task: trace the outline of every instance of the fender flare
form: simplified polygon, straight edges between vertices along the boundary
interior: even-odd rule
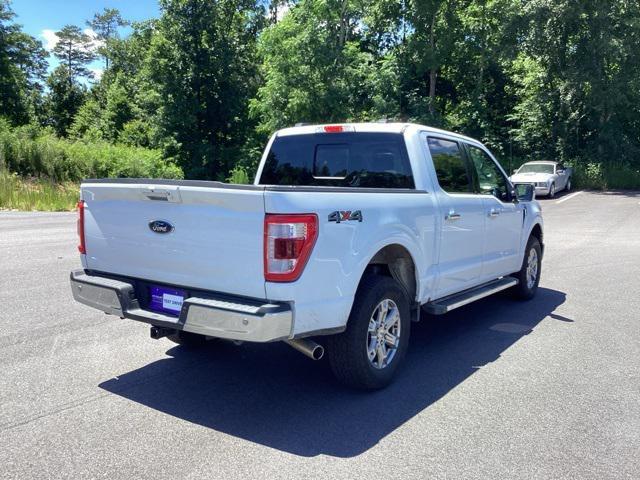
[[[354,292],[354,296],[367,269],[373,259],[379,253],[386,248],[397,245],[405,250],[408,254],[412,262],[414,268],[415,298],[410,299],[411,304],[416,302],[420,291],[420,274],[419,267],[420,263],[417,259],[420,251],[418,246],[405,235],[399,235],[389,238],[387,237],[384,241],[376,242],[366,255],[363,256],[356,272],[358,278]]]
[[[533,235],[534,229],[539,228],[540,234],[535,237],[539,238],[541,248],[541,252],[544,257],[544,229],[543,224],[540,217],[536,217],[527,231],[527,235],[523,237],[521,244],[521,250],[522,256],[524,259],[525,249],[529,238]]]

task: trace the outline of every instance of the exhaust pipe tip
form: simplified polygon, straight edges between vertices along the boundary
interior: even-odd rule
[[[312,359],[317,361],[322,359],[324,355],[324,347],[318,344],[313,349],[311,353],[312,357],[311,356]]]
[[[293,348],[302,353],[313,360],[317,361],[323,358],[324,354],[324,347],[313,341],[308,339],[292,339],[284,341],[288,344]]]

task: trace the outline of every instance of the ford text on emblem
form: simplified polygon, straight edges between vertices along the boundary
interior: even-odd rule
[[[161,234],[169,233],[173,231],[174,229],[173,225],[168,222],[160,220],[156,220],[149,223],[149,227],[153,232]]]

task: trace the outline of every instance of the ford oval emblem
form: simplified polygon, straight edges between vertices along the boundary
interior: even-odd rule
[[[154,220],[149,223],[149,227],[154,233],[164,234],[172,232],[174,230],[174,226],[170,223],[166,221],[160,220]]]

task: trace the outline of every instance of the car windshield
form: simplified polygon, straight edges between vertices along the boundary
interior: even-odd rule
[[[543,173],[554,174],[554,165],[552,164],[530,163],[532,164],[526,164],[520,167],[517,173]]]

